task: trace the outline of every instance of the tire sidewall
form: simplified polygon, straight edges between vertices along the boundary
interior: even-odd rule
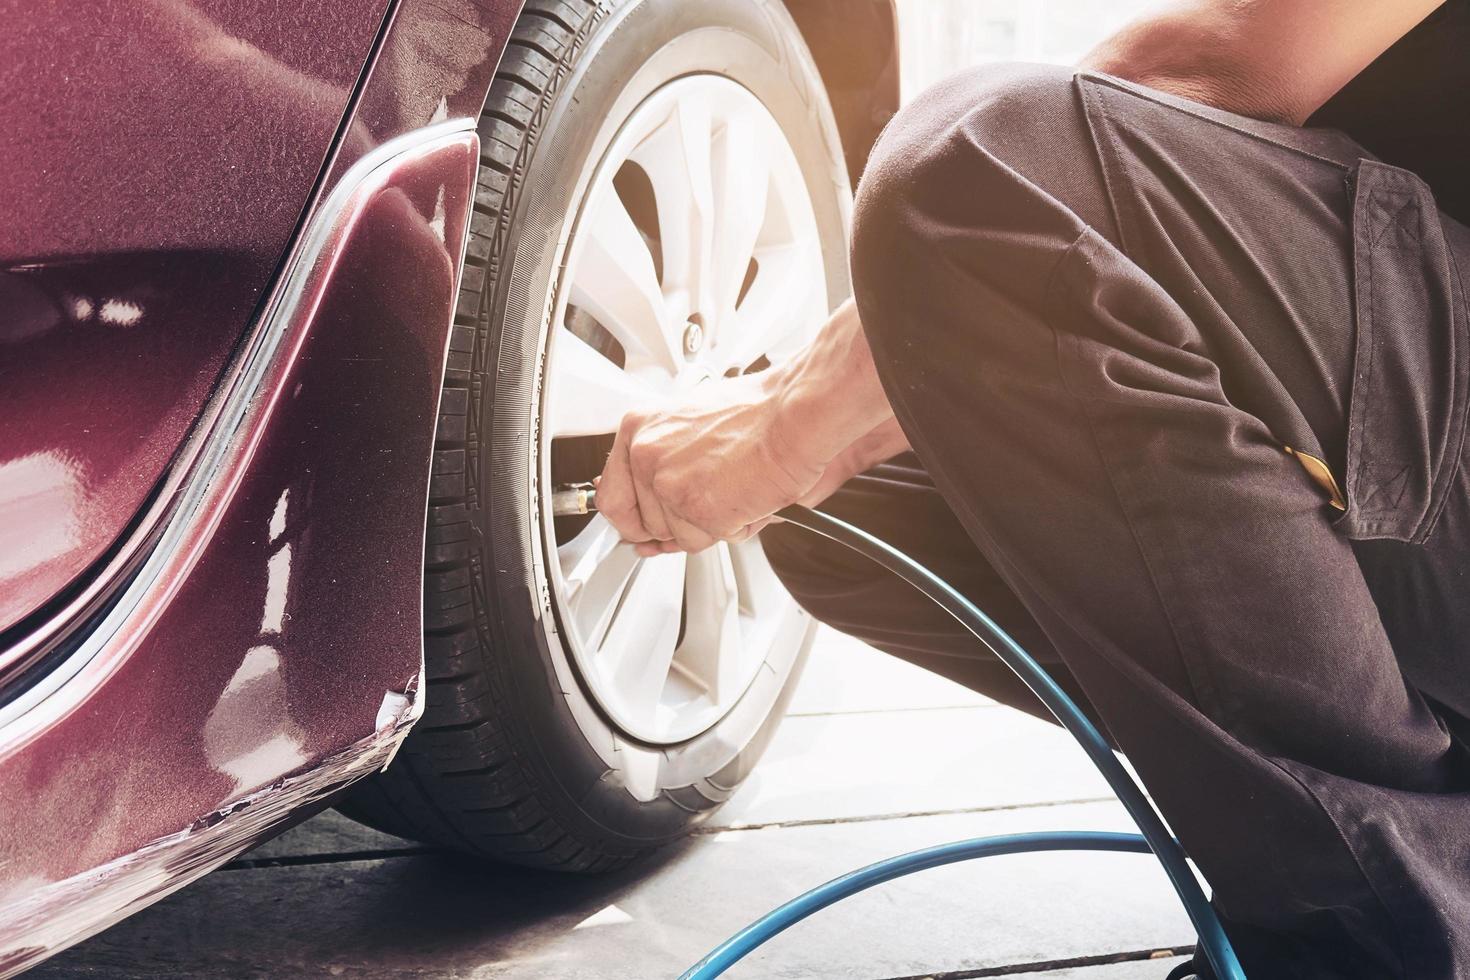
[[[577,810],[562,817],[592,822],[594,832],[640,846],[675,838],[729,796],[749,771],[774,732],[804,661],[811,630],[785,678],[763,670],[734,708],[709,731],[676,746],[649,747],[626,740],[599,712],[562,644],[546,572],[539,509],[539,418],[549,332],[560,284],[557,278],[575,217],[567,204],[584,200],[585,184],[622,121],[661,85],[688,74],[718,74],[755,93],[784,129],[805,175],[826,259],[829,307],[844,299],[850,290],[845,259],[850,195],[835,123],[814,65],[785,9],[774,0],[633,0],[604,5],[543,120],[531,121],[531,150],[516,188],[499,276],[485,304],[491,322],[480,417],[481,502],[477,520],[492,637],[485,654],[505,696],[499,707],[538,778],[555,784]],[[630,765],[657,765],[660,791],[654,800],[637,800],[620,777]]]

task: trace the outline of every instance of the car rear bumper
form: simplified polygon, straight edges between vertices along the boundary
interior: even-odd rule
[[[19,971],[207,872],[279,827],[291,814],[385,764],[422,710],[422,554],[430,458],[478,162],[474,120],[462,117],[412,131],[377,147],[346,172],[305,229],[265,314],[240,351],[181,456],[98,591],[21,641],[38,672],[0,708],[0,798],[8,801],[0,834],[0,977]]]

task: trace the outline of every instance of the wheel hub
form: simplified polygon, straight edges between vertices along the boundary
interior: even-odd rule
[[[595,477],[623,414],[713,378],[742,374],[779,362],[806,343],[827,314],[826,276],[816,221],[803,172],[778,122],[750,91],[724,77],[696,74],[669,83],[650,96],[621,127],[591,180],[569,242],[548,350],[541,425],[542,487]],[[548,546],[548,576],[564,641],[594,701],[627,737],[653,744],[675,744],[697,736],[732,711],[766,662],[791,662],[772,651],[805,631],[790,628],[802,615],[767,563],[758,541],[718,545],[699,554],[639,558],[602,517],[553,519],[548,505],[541,516]]]
[[[697,355],[703,347],[704,341],[704,332],[701,323],[695,320],[690,320],[686,325],[683,336],[683,348],[686,356],[691,358]]]

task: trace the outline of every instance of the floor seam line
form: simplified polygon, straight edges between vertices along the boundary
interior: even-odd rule
[[[1014,811],[1111,802],[1116,802],[1116,796],[1104,796],[1070,799],[1003,804],[963,808],[956,808],[828,818],[812,818],[745,824],[698,827],[690,832],[690,836],[708,836],[723,833],[816,826],[825,826],[897,820],[913,818]]]

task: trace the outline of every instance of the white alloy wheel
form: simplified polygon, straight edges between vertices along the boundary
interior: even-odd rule
[[[826,271],[811,198],[800,166],[780,126],[763,104],[743,86],[718,75],[690,75],[658,88],[622,125],[592,177],[568,247],[549,339],[540,435],[541,486],[594,476],[625,412],[701,383],[777,364],[808,341],[827,313]],[[806,634],[804,618],[768,565],[757,541],[641,560],[603,518],[553,519],[542,491],[542,526],[547,542],[549,578],[565,642],[593,701],[627,737],[656,746],[687,741],[712,727],[734,707],[762,669],[790,672]]]
[[[850,292],[846,253],[851,207],[848,156],[817,65],[785,0],[524,0],[479,119],[480,167],[447,359],[430,472],[423,575],[426,712],[388,769],[357,786],[345,807],[379,829],[492,859],[559,871],[602,872],[622,867],[684,836],[738,791],[775,737],[809,649],[815,623],[785,594],[758,544],[641,562],[594,516],[554,519],[545,508],[553,486],[595,478],[627,408],[788,358]]]

